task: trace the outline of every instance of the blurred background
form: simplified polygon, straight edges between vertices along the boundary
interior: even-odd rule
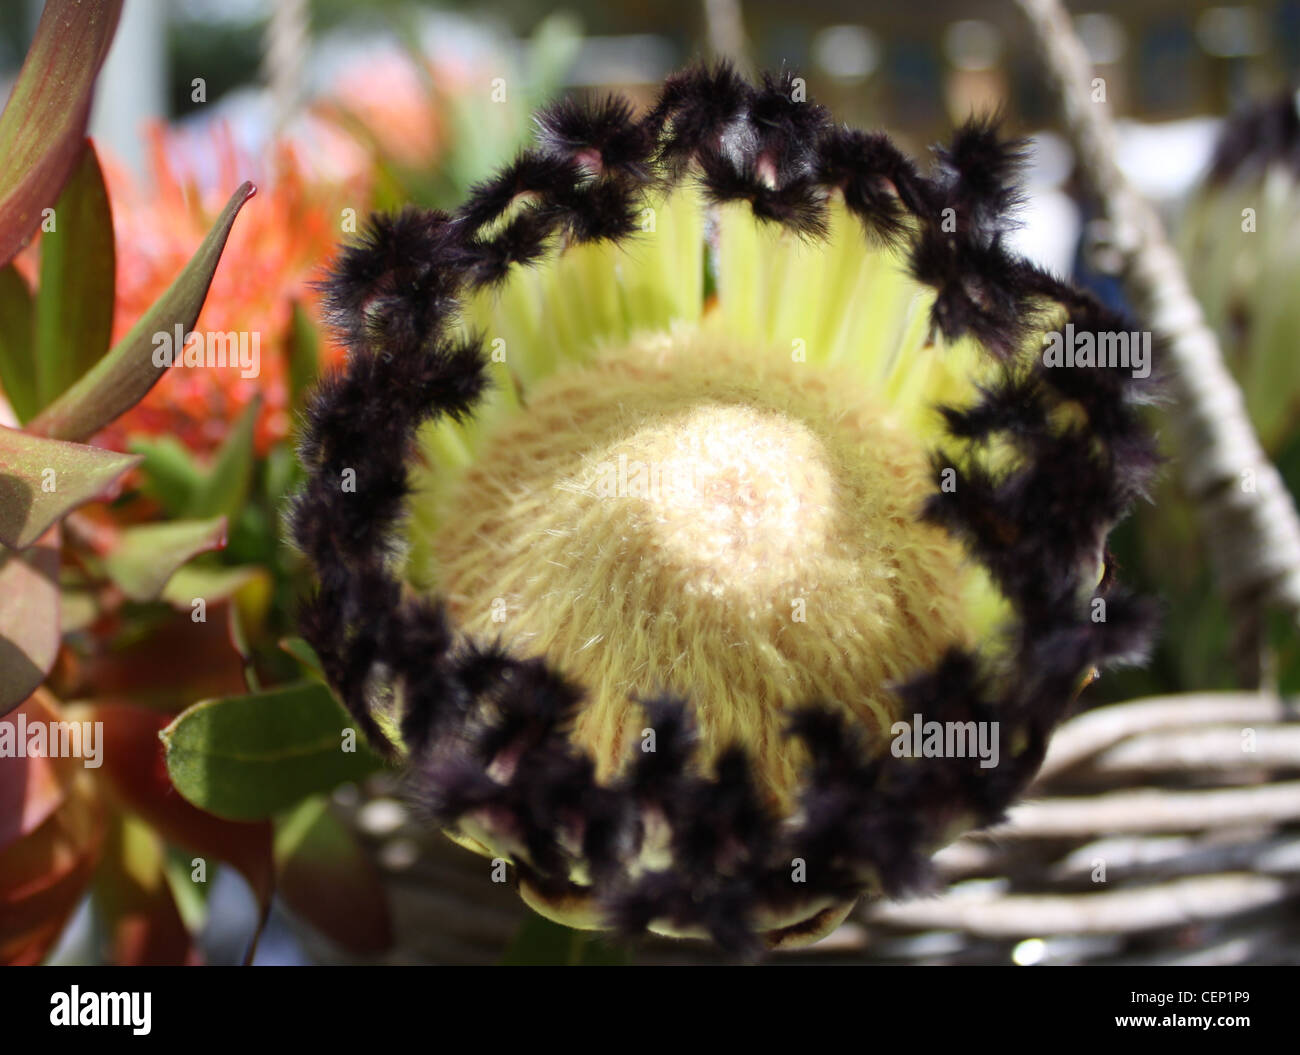
[[[462,145],[456,127],[418,127],[416,107],[430,92],[488,99],[494,78],[504,77],[527,95],[579,88],[617,88],[647,97],[666,73],[692,59],[726,52],[752,68],[795,67],[807,78],[814,95],[850,123],[877,124],[924,146],[972,110],[1003,109],[1026,130],[1051,125],[1052,109],[1023,20],[1007,0],[937,0],[911,5],[880,1],[787,3],[728,0],[697,2],[545,5],[523,2],[452,4],[410,0],[281,0],[130,0],[99,87],[92,132],[123,161],[139,168],[144,162],[141,127],[156,118],[195,128],[226,121],[239,144],[255,151],[313,107],[331,101],[375,116],[375,135],[406,133],[408,156],[437,144],[441,165]],[[1135,134],[1129,168],[1163,196],[1187,189],[1212,135],[1212,119],[1289,84],[1300,67],[1300,0],[1268,0],[1226,5],[1198,0],[1099,0],[1071,5],[1079,32],[1119,114],[1131,122],[1156,126],[1146,138]],[[16,73],[41,7],[40,0],[17,0],[0,12],[0,88]]]
[[[321,326],[312,280],[367,211],[413,202],[449,208],[529,137],[531,110],[561,92],[619,90],[648,102],[665,74],[694,59],[725,55],[752,71],[792,66],[808,80],[809,95],[849,124],[887,130],[918,156],[970,113],[1001,111],[1010,131],[1030,138],[1020,251],[1122,305],[1108,234],[1083,186],[1025,22],[1012,0],[784,0],[577,1],[559,8],[524,0],[466,4],[424,0],[129,0],[99,83],[91,125],[119,231],[116,335],[166,286],[237,182],[251,178],[262,190],[240,219],[199,324],[215,330],[260,328],[269,347],[288,349],[309,330],[323,363],[338,355]],[[1160,211],[1185,260],[1268,452],[1294,495],[1300,493],[1300,197],[1294,90],[1300,81],[1300,0],[1077,0],[1068,6],[1119,123],[1119,165]],[[1223,892],[1222,908],[1194,921],[1146,922],[1131,904],[1094,925],[1009,910],[1006,926],[887,912],[859,918],[803,958],[921,962],[1245,962],[1300,957],[1295,880],[1300,871],[1293,798],[1283,810],[1217,829],[1172,823],[1118,835],[1102,830],[1052,832],[999,850],[964,840],[944,862],[944,876],[975,905],[1018,897],[1083,895],[1098,840],[1133,890],[1205,875],[1282,876],[1268,891]],[[1293,626],[1265,621],[1243,646],[1236,616],[1216,591],[1202,537],[1175,468],[1113,542],[1124,579],[1162,601],[1166,631],[1148,667],[1106,676],[1087,693],[1087,707],[1179,694],[1300,690],[1300,657]],[[382,959],[496,963],[504,956],[626,957],[595,942],[578,948],[483,881],[478,860],[415,829],[385,777],[335,792],[331,806],[363,846],[393,905],[396,941]],[[258,381],[167,378],[103,440],[117,446],[180,441],[200,466],[227,447],[236,422],[251,414],[258,501],[243,507],[224,565],[267,569],[258,625],[269,642],[291,631],[292,599],[301,581],[277,534],[274,505],[291,484],[293,415],[301,386],[288,353]],[[1126,758],[1083,753],[1037,789],[1044,795],[1072,796],[1257,787],[1298,775],[1300,756],[1290,730],[1276,749],[1248,761],[1190,741],[1141,741]],[[257,908],[235,870],[223,870],[193,920],[206,960],[237,961]],[[310,962],[354,955],[277,901],[257,962]],[[17,73],[43,5],[37,0],[0,5],[0,100]],[[106,955],[87,901],[51,956],[73,962]],[[1228,118],[1256,106],[1278,116],[1246,138],[1208,174]],[[105,668],[62,660],[64,697],[89,694]],[[647,960],[708,959],[706,952],[652,943],[634,955]],[[1236,237],[1243,203],[1268,216],[1254,242]],[[262,680],[274,682],[288,660],[268,647]],[[201,698],[198,687],[171,700],[174,708]]]

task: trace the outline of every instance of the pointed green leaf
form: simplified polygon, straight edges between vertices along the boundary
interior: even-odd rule
[[[233,223],[243,204],[255,194],[255,186],[246,182],[231,197],[219,218],[179,276],[119,342],[67,391],[41,412],[29,427],[35,432],[60,439],[79,440],[87,438],[136,404],[161,377],[167,366],[155,364],[155,352],[162,346],[155,341],[156,334],[172,335],[178,325],[185,334],[192,329],[198,317]]]
[[[203,482],[202,469],[188,449],[172,435],[163,435],[156,437],[133,437],[128,444],[128,450],[142,456],[143,491],[159,502],[168,516],[179,517],[187,515]]]
[[[115,272],[114,232],[108,196],[98,158],[92,143],[87,142],[80,160],[56,202],[53,228],[42,234],[40,279],[36,300],[35,350],[38,396],[43,407],[67,389],[105,354],[110,344],[114,310]]]
[[[188,708],[163,731],[168,768],[174,785],[187,800],[215,815],[235,820],[253,820],[269,817],[294,805],[309,796],[361,778],[379,768],[380,762],[361,740],[354,723],[325,686],[315,683],[303,683],[260,693],[205,701]]]
[[[25,280],[11,263],[0,269],[0,385],[20,422],[27,422],[39,409],[34,352],[35,312],[33,296]]]
[[[202,520],[187,520],[145,525],[124,530],[116,546],[105,559],[105,571],[130,599],[142,602],[157,599],[176,570],[198,554],[220,548],[225,545],[226,523],[224,516]]]
[[[43,681],[53,665],[60,645],[60,600],[58,582],[59,556],[58,531],[55,527],[36,544],[21,552],[0,548],[0,706],[1,716],[27,699]]]
[[[122,0],[47,0],[32,44],[0,118],[0,264],[9,262],[40,222],[42,210],[52,205],[79,158],[90,113],[94,83],[110,45],[122,7]]]
[[[252,475],[254,455],[254,432],[262,403],[258,395],[251,401],[226,437],[207,475],[200,484],[187,511],[190,516],[207,517],[223,514],[233,519],[243,506],[247,497]]]
[[[203,930],[209,918],[208,907],[208,884],[196,882],[192,877],[194,873],[194,854],[174,845],[169,845],[166,850],[166,859],[164,865],[165,875],[178,911],[187,930],[196,934]]]
[[[161,594],[162,599],[176,608],[190,611],[195,600],[201,598],[208,604],[215,604],[229,599],[250,582],[258,579],[269,580],[269,574],[266,569],[255,566],[225,567],[202,567],[192,564],[180,568],[172,575]]]
[[[263,491],[271,508],[279,508],[291,492],[297,489],[302,481],[302,473],[301,464],[288,444],[276,444],[269,449],[264,462]]]
[[[0,427],[0,543],[18,550],[32,544],[56,521],[73,509],[97,497],[139,461],[138,457],[82,445],[32,436],[16,430]]]
[[[279,643],[280,647],[287,653],[295,658],[312,676],[323,678],[323,668],[320,660],[312,646],[304,639],[298,636],[292,636],[282,639]]]

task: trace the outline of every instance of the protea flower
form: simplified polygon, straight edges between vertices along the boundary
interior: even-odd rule
[[[721,66],[670,77],[653,109],[637,117],[623,100],[560,104],[538,115],[538,141],[450,213],[412,209],[373,219],[365,239],[341,254],[328,294],[350,358],[315,394],[301,452],[311,480],[291,511],[294,535],[320,576],[300,620],[336,691],[375,743],[406,763],[415,800],[459,843],[512,865],[522,897],[540,913],[575,927],[707,937],[734,951],[807,943],[835,928],[861,896],[894,896],[925,885],[930,853],[964,830],[994,821],[1036,772],[1052,729],[1102,664],[1140,658],[1149,613],[1111,582],[1106,533],[1148,482],[1156,456],[1136,410],[1151,388],[1129,370],[1044,365],[1045,332],[1131,331],[1135,327],[1003,248],[1018,152],[983,121],[963,127],[926,177],[886,137],[835,126],[789,74],[752,87]]]
[[[335,190],[313,176],[312,167],[288,143],[276,143],[260,183],[268,203],[232,232],[227,251],[229,264],[217,273],[196,329],[257,335],[257,376],[226,368],[169,371],[139,405],[110,427],[101,439],[108,446],[124,447],[130,435],[176,435],[194,452],[213,454],[245,407],[256,398],[263,400],[254,438],[261,454],[288,436],[291,423],[287,345],[295,301],[314,316],[318,297],[313,281],[323,260],[332,250],[344,208],[364,199],[357,182]],[[135,185],[118,169],[109,170],[116,225],[133,233],[133,239],[119,243],[114,340],[119,338],[147,306],[162,293],[220,211],[226,184],[251,165],[220,125],[193,143],[193,149],[207,154],[220,179],[205,187],[178,162],[184,138],[159,127],[150,131],[151,180],[147,188]],[[323,351],[328,359],[337,352],[329,346]]]

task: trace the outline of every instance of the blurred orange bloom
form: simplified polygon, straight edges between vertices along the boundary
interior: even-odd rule
[[[243,156],[224,125],[199,143],[196,157],[194,137],[159,126],[149,129],[150,177],[143,187],[119,166],[105,163],[117,241],[117,286],[113,341],[117,341],[167,288],[200,244],[230,194],[243,180],[252,178],[259,190],[237,219],[196,326],[196,331],[256,334],[259,351],[259,376],[246,378],[234,367],[172,368],[142,402],[103,432],[98,442],[121,448],[130,434],[173,434],[198,454],[209,454],[218,446],[245,407],[260,392],[264,403],[255,434],[259,453],[287,436],[290,428],[287,352],[294,301],[301,302],[313,319],[319,320],[319,297],[313,287],[340,241],[345,208],[364,216],[367,195],[362,174],[342,184],[317,180],[302,159],[302,147],[279,142],[264,163]],[[327,361],[341,354],[322,334],[322,357]],[[202,186],[193,173],[204,172]]]
[[[392,61],[360,64],[342,74],[328,99],[318,106],[322,115],[356,138],[361,144],[374,148],[381,155],[411,169],[432,164],[441,148],[445,132],[435,99],[435,83],[439,77],[431,65],[422,71],[407,56]]]

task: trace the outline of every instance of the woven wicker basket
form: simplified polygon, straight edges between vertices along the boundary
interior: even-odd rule
[[[838,931],[812,948],[777,955],[780,962],[1051,964],[1274,964],[1300,961],[1300,705],[1276,697],[1246,692],[1160,697],[1102,707],[1075,718],[1058,731],[1037,783],[1003,826],[965,837],[936,855],[941,886],[929,897],[862,905]],[[383,871],[394,914],[398,945],[387,960],[404,963],[496,964],[530,913],[508,884],[491,882],[491,864],[416,824],[396,796],[393,782],[379,778],[362,795],[342,795],[339,805]],[[704,944],[647,939],[630,947],[634,963],[699,963],[719,960],[717,952]],[[310,952],[323,961],[338,960],[339,954],[308,937]]]

